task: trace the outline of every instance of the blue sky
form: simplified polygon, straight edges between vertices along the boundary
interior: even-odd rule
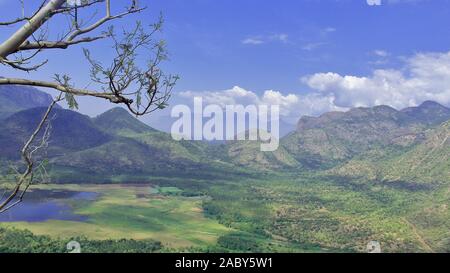
[[[165,18],[164,37],[168,43],[171,60],[164,67],[169,72],[182,76],[176,88],[173,103],[186,102],[194,95],[203,95],[218,103],[232,102],[279,103],[286,120],[294,123],[302,114],[315,115],[332,110],[344,110],[350,107],[386,104],[399,108],[418,104],[429,98],[450,106],[450,78],[450,16],[450,0],[382,0],[379,6],[369,6],[365,0],[205,0],[140,0],[150,8],[136,17],[121,21],[127,27],[136,19],[150,24],[161,11]],[[0,66],[0,75],[49,79],[56,71],[73,75],[74,81],[85,86],[89,80],[81,52],[81,47],[75,47],[69,50],[53,52],[48,65],[38,72],[30,74],[19,73]],[[112,106],[94,99],[82,99],[80,111],[87,114],[95,115]],[[0,0],[0,17],[13,19],[15,15],[8,8],[16,2]],[[92,46],[99,58],[107,59],[109,55],[107,44],[100,42]],[[167,111],[145,118],[157,127]],[[13,28],[8,27],[0,31],[0,38],[4,38]]]

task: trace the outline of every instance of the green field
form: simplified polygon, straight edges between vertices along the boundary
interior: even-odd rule
[[[374,240],[380,242],[384,252],[448,252],[450,248],[450,214],[448,208],[450,193],[448,187],[412,188],[408,185],[371,182],[304,174],[294,175],[271,174],[262,179],[244,178],[240,180],[205,180],[187,179],[183,181],[167,179],[151,185],[39,185],[33,189],[84,191],[100,193],[96,201],[68,201],[76,213],[87,216],[87,222],[59,221],[50,221],[35,223],[18,222],[0,224],[0,227],[12,227],[22,230],[29,230],[36,235],[48,235],[52,238],[66,241],[74,237],[84,236],[89,240],[129,239],[140,240],[150,239],[162,243],[162,251],[180,251],[203,252],[213,251],[250,252],[365,252],[367,243]]]
[[[230,229],[203,215],[202,207],[203,197],[186,197],[169,194],[181,190],[173,188],[158,188],[156,194],[153,187],[109,185],[43,185],[36,188],[51,190],[66,190],[95,192],[101,195],[96,201],[70,201],[75,213],[88,216],[89,220],[85,222],[63,221],[50,221],[34,223],[23,222],[13,223],[2,223],[0,226],[15,227],[19,229],[27,229],[38,235],[48,235],[62,239],[81,236],[96,240],[117,239],[152,239],[160,241],[168,248],[203,247],[216,243],[218,237],[231,231]]]

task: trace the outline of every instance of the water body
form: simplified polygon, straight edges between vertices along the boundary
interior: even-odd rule
[[[98,197],[98,193],[90,192],[64,191],[48,190],[34,190],[28,194],[22,203],[8,211],[4,213],[0,214],[0,222],[42,222],[50,220],[84,221],[88,219],[86,216],[75,214],[72,207],[70,205],[70,200],[82,200],[93,201]]]

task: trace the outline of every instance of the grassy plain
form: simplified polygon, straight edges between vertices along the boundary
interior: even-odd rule
[[[154,239],[160,241],[168,248],[203,247],[216,243],[218,237],[231,231],[230,229],[204,216],[202,208],[203,197],[184,197],[180,195],[166,194],[166,192],[180,191],[174,188],[155,188],[148,186],[94,185],[40,185],[35,188],[51,190],[65,190],[95,192],[100,194],[97,200],[91,201],[69,200],[74,209],[75,213],[88,216],[88,220],[84,222],[66,221],[49,221],[33,223],[26,222],[2,223],[0,226],[15,227],[19,229],[27,229],[38,235],[49,235],[53,237],[68,238],[79,236],[84,236],[90,239],[100,240],[113,239]]]
[[[99,240],[128,238],[133,239],[152,239],[162,242],[165,251],[186,251],[201,252],[216,251],[247,252],[365,252],[367,243],[374,240],[380,242],[383,252],[450,252],[450,214],[448,206],[450,202],[450,191],[448,186],[421,187],[412,183],[369,182],[311,174],[288,174],[273,173],[257,179],[248,178],[224,180],[204,180],[192,179],[159,181],[152,185],[49,185],[37,186],[42,189],[57,190],[90,191],[100,193],[96,201],[71,201],[76,213],[88,216],[88,222],[51,221],[40,223],[11,223],[3,225],[29,230],[36,234],[43,234],[61,238],[81,236]]]

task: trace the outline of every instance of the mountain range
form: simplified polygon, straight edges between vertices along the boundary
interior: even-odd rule
[[[405,181],[443,183],[450,183],[450,109],[432,101],[427,101],[418,106],[399,110],[386,106],[378,106],[370,108],[355,108],[345,112],[330,112],[317,117],[302,117],[299,121],[296,130],[281,138],[279,150],[269,153],[259,151],[259,143],[250,141],[232,141],[225,143],[215,143],[184,141],[174,141],[169,134],[158,131],[140,121],[121,108],[115,108],[93,118],[59,107],[52,112],[50,145],[47,151],[53,176],[59,181],[82,182],[76,180],[94,180],[104,182],[121,180],[136,181],[149,177],[180,176],[224,177],[236,175],[282,171],[287,172],[320,172],[329,175],[352,178],[361,178],[377,181]],[[2,86],[0,90],[0,161],[17,162],[19,158],[19,149],[36,125],[51,100],[50,96],[36,89],[13,86]]]
[[[0,119],[4,118],[13,113],[23,110],[38,107],[48,107],[53,98],[48,94],[35,89],[36,88],[17,86],[12,85],[10,86],[0,86]],[[58,105],[57,108],[61,108]]]

